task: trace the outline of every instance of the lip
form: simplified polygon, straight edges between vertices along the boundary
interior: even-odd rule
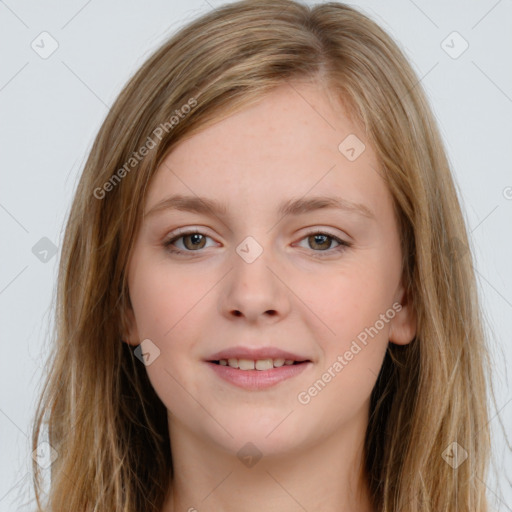
[[[267,389],[283,381],[298,375],[314,364],[311,361],[303,362],[299,364],[289,365],[285,365],[267,370],[242,370],[233,368],[229,366],[220,365],[210,361],[206,361],[206,364],[214,371],[217,376],[234,385],[241,388],[254,391]]]
[[[230,359],[230,358],[255,360],[270,359],[287,359],[297,361],[311,361],[308,357],[279,349],[276,347],[264,347],[254,348],[243,346],[228,348],[211,355],[207,360],[208,362],[215,361],[222,359]],[[260,371],[260,373],[264,373],[266,371]]]

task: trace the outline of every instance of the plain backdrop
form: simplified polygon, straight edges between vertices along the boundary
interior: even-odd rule
[[[48,346],[48,337],[63,229],[77,182],[94,137],[120,89],[151,52],[183,24],[222,4],[213,0],[162,1],[106,0],[47,2],[0,0],[0,41],[3,59],[0,67],[1,149],[0,223],[2,231],[0,278],[1,349],[0,370],[0,511],[30,510],[30,428]],[[411,61],[427,93],[444,138],[464,208],[477,265],[476,270],[491,343],[497,404],[490,406],[497,477],[488,482],[495,510],[512,511],[512,456],[503,433],[503,427],[512,438],[512,402],[511,379],[506,370],[512,363],[512,272],[511,268],[512,202],[512,0],[451,1],[401,0],[362,0],[351,4],[378,22],[394,38]]]

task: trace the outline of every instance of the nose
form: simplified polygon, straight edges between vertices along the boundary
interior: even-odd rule
[[[246,258],[243,252],[234,252],[231,260],[232,268],[222,285],[221,296],[219,302],[220,314],[231,320],[235,317],[240,317],[251,323],[278,321],[283,318],[289,313],[290,305],[289,290],[285,284],[286,279],[276,260],[269,257],[270,250],[264,250],[256,259]]]

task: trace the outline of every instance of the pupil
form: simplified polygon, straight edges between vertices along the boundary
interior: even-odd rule
[[[190,249],[201,248],[204,246],[204,240],[201,238],[205,238],[199,233],[192,233],[194,234],[189,234],[184,237],[184,245]]]
[[[327,242],[329,237],[327,235],[323,235],[319,234],[313,236],[314,242],[314,244],[319,245],[319,246],[326,243]]]

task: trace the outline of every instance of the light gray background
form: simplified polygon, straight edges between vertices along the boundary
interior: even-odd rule
[[[0,1],[0,40],[3,51],[0,72],[0,138],[2,142],[0,208],[2,234],[0,276],[0,307],[2,327],[2,350],[0,380],[0,511],[31,510],[25,504],[30,496],[30,428],[48,342],[47,337],[59,254],[43,253],[52,246],[41,238],[45,237],[60,250],[64,223],[78,178],[95,135],[120,89],[151,52],[182,24],[222,3],[215,1],[129,1],[99,0],[60,2]],[[445,140],[466,213],[477,264],[477,275],[493,350],[497,407],[491,406],[497,478],[492,477],[487,484],[496,496],[495,510],[512,511],[512,458],[498,421],[512,435],[512,394],[507,367],[512,364],[512,273],[511,269],[512,183],[512,0],[458,1],[394,0],[390,1],[364,0],[352,4],[374,19],[394,37],[413,64],[427,92]],[[42,32],[46,31],[59,43],[56,51],[45,60],[30,47],[33,41],[43,52]],[[456,31],[470,46],[459,56],[465,42],[452,32]],[[48,51],[51,42],[47,37],[43,46]]]

